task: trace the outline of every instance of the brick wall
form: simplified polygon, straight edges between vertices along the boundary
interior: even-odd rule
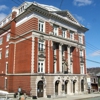
[[[32,43],[32,38],[31,38],[27,40],[25,40],[16,44],[16,48],[15,59],[15,72],[18,73],[30,73],[31,71],[31,57]]]
[[[79,50],[76,49],[78,48],[74,48],[73,53],[73,73],[76,74],[80,74],[80,68],[79,55]]]
[[[16,28],[16,32],[15,33],[19,35],[24,33],[33,29],[36,30],[38,30],[38,19],[37,18],[33,18],[29,20],[17,27]]]
[[[22,92],[27,93],[29,95],[31,90],[30,85],[30,76],[21,76],[23,75],[19,76],[20,75],[16,76],[9,76],[8,79],[8,91],[11,92],[15,92],[15,94],[18,90],[19,85],[22,89]]]

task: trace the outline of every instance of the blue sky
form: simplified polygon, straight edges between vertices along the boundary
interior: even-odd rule
[[[85,33],[86,39],[85,37],[86,43],[86,60],[87,58],[86,63],[87,67],[100,67],[100,63],[97,63],[89,61],[88,60],[92,60],[98,62],[100,62],[100,41],[99,43],[100,37],[100,24],[99,26],[100,20],[100,0],[35,0],[36,2],[44,4],[51,5],[55,6],[63,10],[67,10],[82,24],[90,30]],[[17,6],[18,6],[25,0],[0,0],[0,20],[1,20],[5,17],[11,12],[12,7]],[[31,1],[31,2],[34,0],[28,0],[26,1]]]

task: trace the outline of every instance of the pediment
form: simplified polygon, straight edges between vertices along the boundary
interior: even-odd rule
[[[78,24],[79,24],[79,23],[69,11],[57,11],[59,12],[55,12],[60,15],[66,19]]]

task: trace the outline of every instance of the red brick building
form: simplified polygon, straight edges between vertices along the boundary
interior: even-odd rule
[[[21,6],[12,8],[12,13],[8,15],[5,19],[0,22],[0,89],[2,90],[6,90],[9,92],[17,92],[19,85],[22,89],[22,91],[26,92],[28,95],[40,97],[46,97],[49,95],[53,97],[56,95],[61,96],[63,96],[67,94],[74,94],[83,93],[87,90],[86,83],[86,70],[85,49],[85,34],[84,34],[88,29],[83,26],[71,15],[69,11],[63,11],[55,7],[34,2],[24,2]]]

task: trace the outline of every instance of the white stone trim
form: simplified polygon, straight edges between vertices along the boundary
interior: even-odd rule
[[[62,44],[59,44],[59,72],[63,73],[62,72]]]
[[[47,46],[48,50],[48,73],[50,73],[50,40],[48,40],[48,48]]]
[[[1,48],[0,48],[1,51],[3,49]]]
[[[8,48],[10,46],[8,45],[5,47]]]
[[[32,34],[32,46],[31,59],[31,73],[34,73],[34,36]]]
[[[2,34],[0,36],[1,37],[9,33],[10,33],[11,29],[8,30]]]
[[[15,62],[16,58],[15,60],[16,56],[16,42],[14,45],[14,58],[13,69],[13,73],[15,73]]]

